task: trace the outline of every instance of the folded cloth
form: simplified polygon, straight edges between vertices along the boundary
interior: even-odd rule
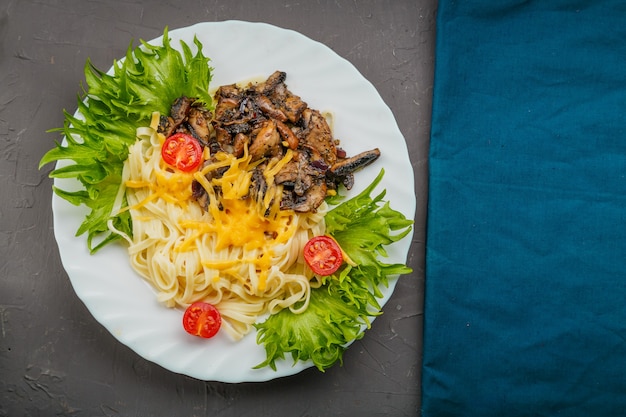
[[[422,385],[422,416],[427,417],[464,416],[617,416],[626,414],[626,3],[622,1],[586,0],[440,0],[438,8],[435,81],[431,138]]]

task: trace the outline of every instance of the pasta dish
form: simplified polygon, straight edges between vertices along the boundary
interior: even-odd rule
[[[319,112],[308,109],[302,101],[300,113],[309,115],[309,126],[298,130],[300,116],[294,116],[294,123],[278,114],[282,110],[258,99],[261,90],[284,88],[285,73],[277,72],[264,83],[243,88],[228,86],[219,89],[216,117],[223,116],[225,106],[233,106],[232,99],[235,92],[254,97],[256,104],[249,105],[257,120],[250,124],[249,136],[242,139],[242,128],[235,136],[243,141],[239,150],[234,150],[232,141],[219,136],[221,127],[206,109],[194,107],[193,100],[180,99],[172,107],[172,116],[153,115],[151,126],[137,129],[137,142],[129,147],[129,153],[124,165],[117,209],[121,209],[124,196],[132,219],[132,236],[110,228],[126,238],[132,267],[157,290],[158,300],[169,307],[186,307],[199,300],[214,305],[224,319],[222,326],[234,340],[248,333],[261,315],[272,314],[286,308],[297,314],[307,308],[311,289],[322,285],[321,279],[306,264],[303,254],[304,246],[311,238],[325,234],[324,216],[329,208],[323,198],[338,185],[326,179],[326,171],[342,166],[341,181],[345,182],[352,172],[376,158],[368,153],[355,158],[337,157],[337,141],[332,138],[328,124]],[[166,134],[171,136],[184,131],[200,144],[200,158],[197,169],[178,169],[164,161]],[[239,118],[246,118],[240,102],[236,102]],[[198,112],[204,112],[202,126],[197,126]],[[297,176],[295,181],[288,181],[290,173]],[[289,92],[292,105],[296,97]],[[226,93],[229,101],[220,100]],[[205,135],[198,134],[202,127]],[[295,191],[298,186],[306,190]]]
[[[73,114],[64,111],[64,126],[53,130],[64,135],[41,159],[40,166],[59,161],[49,175],[56,180],[53,186],[55,196],[87,211],[74,235],[63,241],[78,252],[71,239],[81,236],[99,271],[85,276],[115,300],[137,300],[144,295],[117,290],[138,277],[101,274],[99,250],[121,242],[130,265],[156,291],[147,298],[169,308],[166,317],[182,317],[182,327],[168,334],[173,322],[163,323],[156,307],[143,316],[142,325],[165,326],[167,340],[156,338],[149,345],[164,354],[172,343],[192,347],[196,353],[212,357],[216,349],[245,350],[251,336],[265,351],[265,358],[252,367],[277,369],[288,354],[295,363],[310,361],[322,371],[339,362],[350,343],[362,337],[374,318],[382,313],[381,301],[394,277],[412,272],[404,263],[386,262],[388,246],[405,238],[412,232],[412,220],[390,206],[385,189],[376,190],[386,172],[383,168],[357,193],[347,193],[355,185],[355,172],[380,158],[378,147],[349,156],[331,130],[334,115],[315,109],[286,86],[286,72],[276,71],[260,82],[209,87],[214,71],[200,38],[190,35],[193,45],[181,40],[178,48],[171,44],[167,28],[158,42],[129,46],[125,58],[115,62],[108,72],[98,70],[88,59],[85,69],[86,86]],[[365,106],[384,110],[379,124],[375,112],[361,112],[360,97],[371,97],[364,91],[321,82],[326,102],[338,104],[338,131],[355,141],[374,136],[377,140],[350,143],[350,148],[374,146],[387,136],[401,138],[385,106]],[[319,84],[321,78],[307,70],[312,83],[299,84],[315,99],[310,87]],[[115,316],[126,324],[138,311],[121,310]],[[211,338],[223,329],[222,335],[209,344],[199,344],[188,337]],[[349,114],[354,131],[344,130],[343,114]],[[336,88],[356,94],[344,102]],[[223,68],[235,68],[222,59]],[[347,102],[360,108],[351,112]]]

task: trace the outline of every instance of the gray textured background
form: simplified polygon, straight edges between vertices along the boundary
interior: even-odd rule
[[[216,0],[210,1],[0,0],[0,256],[0,416],[416,416],[419,412],[425,219],[427,192],[427,160],[432,81],[436,4],[435,0],[359,1],[270,1]],[[264,383],[230,384],[200,381],[168,371],[144,359],[120,343],[96,322],[75,294],[61,264],[52,230],[50,165],[39,171],[37,163],[58,136],[45,131],[63,124],[63,108],[73,113],[88,56],[98,68],[109,69],[113,60],[123,56],[131,40],[156,38],[167,25],[171,30],[199,22],[229,19],[260,21],[295,30],[326,45],[351,62],[374,85],[393,112],[407,142],[414,171],[417,208],[414,239],[408,260],[415,273],[401,278],[393,296],[364,339],[355,343],[345,354],[343,367],[335,366],[323,374],[313,368],[299,374]]]

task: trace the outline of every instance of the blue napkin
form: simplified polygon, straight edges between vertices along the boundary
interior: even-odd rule
[[[422,416],[427,417],[464,416],[626,416],[626,3],[622,1],[488,0],[440,0],[438,10],[435,82],[431,137],[422,390]]]

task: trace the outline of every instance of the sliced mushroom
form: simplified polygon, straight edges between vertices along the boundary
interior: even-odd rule
[[[272,120],[267,120],[258,131],[253,139],[249,149],[249,152],[253,160],[257,160],[267,156],[272,156],[277,155],[280,151],[280,136],[276,128],[276,123]]]

